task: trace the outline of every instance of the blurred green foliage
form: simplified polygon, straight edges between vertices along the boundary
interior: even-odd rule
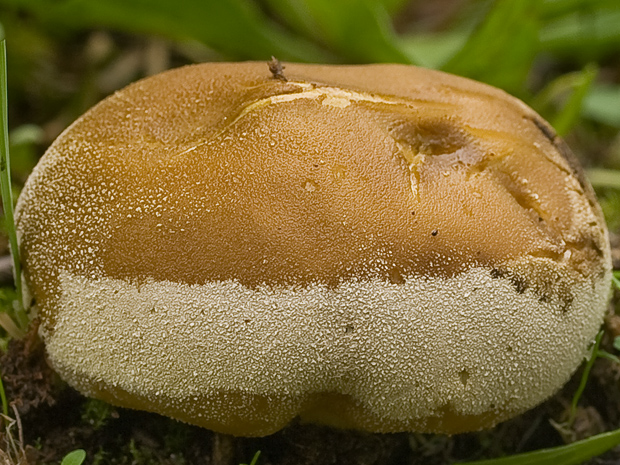
[[[599,122],[615,127],[620,128],[620,86],[616,85],[600,84],[595,86],[588,96],[585,100],[583,110],[584,115]]]
[[[480,80],[505,89],[514,93],[522,94],[527,75],[535,57],[540,49],[538,36],[541,25],[539,8],[540,0],[503,0],[495,3],[484,19],[470,35],[462,48],[441,68],[446,71]]]
[[[396,62],[417,64],[425,53],[415,49],[423,46],[416,39],[429,35],[412,25],[410,29],[397,35],[392,22],[410,2],[402,0],[175,0],[53,0],[1,0],[0,5],[5,10],[33,16],[40,27],[64,31],[77,31],[95,27],[104,27],[126,32],[155,34],[176,40],[196,40],[219,52],[228,59],[268,59],[272,54],[283,60],[311,62]],[[428,54],[448,41],[458,45],[451,50],[452,54],[432,63],[436,67],[495,84],[508,90],[519,92],[535,58],[542,53],[568,54],[582,64],[614,54],[620,46],[620,2],[613,0],[498,0],[471,2],[466,14],[456,19],[447,30],[431,33],[433,40],[427,42]]]

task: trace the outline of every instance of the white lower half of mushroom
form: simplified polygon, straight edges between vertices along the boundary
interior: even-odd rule
[[[244,435],[265,435],[280,428],[296,416],[333,425],[381,431],[410,430],[456,432],[489,426],[538,404],[562,386],[582,360],[601,323],[606,304],[608,276],[571,281],[571,296],[547,293],[486,268],[474,268],[450,278],[408,277],[403,285],[376,280],[347,281],[334,288],[325,286],[248,288],[232,281],[196,285],[149,281],[138,284],[111,278],[89,279],[64,272],[61,276],[61,295],[54,329],[43,334],[53,366],[67,381],[85,393],[119,405],[150,410],[221,431]]]

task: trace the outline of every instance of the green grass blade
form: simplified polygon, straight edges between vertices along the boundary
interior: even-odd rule
[[[494,2],[493,6],[482,22],[473,32],[462,49],[443,66],[444,71],[462,75],[494,85],[513,93],[520,94],[524,93],[524,83],[539,48],[539,35],[538,0],[503,0]],[[505,44],[510,44],[509,52]]]
[[[569,419],[566,423],[567,427],[571,427],[573,424],[576,417],[578,404],[587,384],[590,372],[599,354],[599,349],[602,338],[605,332],[601,330],[596,337],[594,346],[593,346],[589,357],[587,361],[580,380],[580,383],[572,399]]]
[[[568,445],[500,458],[480,461],[462,463],[459,465],[577,465],[581,464],[585,461],[597,456],[620,444],[620,429],[597,435]]]
[[[593,63],[585,66],[583,70],[564,74],[556,78],[548,84],[534,97],[530,103],[541,115],[551,122],[558,134],[564,135],[572,129],[582,115],[584,106],[598,72],[598,66]]]
[[[343,0],[336,2],[332,0],[267,0],[268,6],[294,29],[320,43],[324,43],[331,50],[343,56],[350,62],[378,62],[411,63],[411,59],[405,52],[392,26],[387,6],[378,0]]]
[[[579,119],[584,101],[598,73],[598,69],[596,65],[590,64],[578,75],[578,79],[574,86],[573,91],[568,100],[561,111],[555,116],[551,122],[559,136],[565,136],[575,125]]]
[[[590,182],[594,188],[605,188],[620,189],[620,170],[615,170],[599,168],[591,168],[586,171],[587,176]]]
[[[466,29],[459,29],[437,34],[419,34],[406,36],[402,38],[403,47],[414,63],[429,68],[438,69],[444,66],[456,53],[463,48],[471,31]]]
[[[254,455],[249,465],[256,465],[258,461],[259,457],[261,453],[261,452],[259,449]],[[239,464],[242,465],[248,465],[246,464]]]
[[[599,85],[595,85],[584,101],[583,112],[584,116],[601,123],[620,128],[620,86],[597,84]]]
[[[2,26],[0,24],[0,100],[1,104],[0,113],[0,190],[6,226],[8,234],[10,248],[13,259],[13,269],[15,285],[17,292],[17,296],[20,308],[19,313],[23,307],[21,301],[22,297],[21,280],[21,268],[17,236],[15,229],[13,205],[13,199],[11,186],[8,132],[7,78],[6,73],[7,66],[6,59],[6,42]],[[17,323],[24,324],[23,320]]]
[[[256,465],[258,461],[261,452],[259,449],[255,454],[250,464],[251,465]]]
[[[77,449],[67,454],[62,460],[61,465],[81,465],[84,461],[86,457],[86,452],[82,449]]]
[[[0,400],[2,408],[2,412],[4,416],[8,416],[8,404],[2,380],[1,373],[0,374]]]
[[[20,326],[26,327],[28,322],[27,320],[19,322],[19,326],[16,322],[8,313],[4,313],[0,312],[0,327],[5,330],[9,337],[16,339],[20,339],[24,337],[26,333]]]
[[[589,61],[594,60],[606,55],[617,53],[617,48],[620,44],[620,2],[609,3],[596,1],[591,3],[587,3],[577,8],[567,10],[567,14],[548,20],[540,31],[540,40],[542,49],[569,56],[573,59],[578,58]]]

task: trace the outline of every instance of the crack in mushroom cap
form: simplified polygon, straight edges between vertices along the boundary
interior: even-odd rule
[[[272,433],[300,413],[307,420],[377,431],[418,430],[450,433],[486,427],[535,405],[556,391],[576,368],[602,320],[611,275],[606,227],[591,189],[566,147],[530,108],[495,88],[442,73],[397,65],[347,66],[286,65],[286,81],[271,79],[264,63],[198,65],[175,70],[138,82],[102,102],[77,121],[52,145],[33,173],[18,202],[17,220],[28,288],[36,300],[51,361],[62,376],[81,390],[120,405],[151,410],[232,434],[256,435]]]

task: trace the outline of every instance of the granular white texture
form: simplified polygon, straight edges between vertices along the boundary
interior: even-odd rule
[[[233,281],[191,285],[168,282],[151,282],[135,285],[119,279],[90,279],[65,273],[61,277],[61,300],[54,333],[46,336],[48,350],[57,371],[72,384],[93,395],[88,385],[107,386],[149,400],[174,399],[178,406],[195,398],[215,398],[223,392],[287,398],[291,408],[266,413],[275,424],[252,434],[267,434],[288,421],[319,393],[334,393],[349,396],[360,409],[345,420],[351,428],[364,426],[363,412],[385,420],[386,424],[407,424],[412,418],[423,419],[437,416],[447,409],[464,416],[477,416],[489,411],[501,412],[498,420],[529,408],[551,395],[563,383],[585,355],[585,349],[602,321],[600,315],[590,311],[605,304],[604,280],[593,287],[578,283],[573,289],[578,298],[562,311],[561,296],[552,296],[544,303],[532,289],[519,293],[508,279],[494,277],[488,269],[475,268],[449,279],[414,277],[399,285],[373,280],[348,281],[333,289],[318,285],[303,288],[271,286],[250,289]],[[194,405],[195,412],[204,410],[223,424],[239,406],[231,403],[213,415],[208,406]],[[244,413],[251,423],[252,409],[248,406]]]

